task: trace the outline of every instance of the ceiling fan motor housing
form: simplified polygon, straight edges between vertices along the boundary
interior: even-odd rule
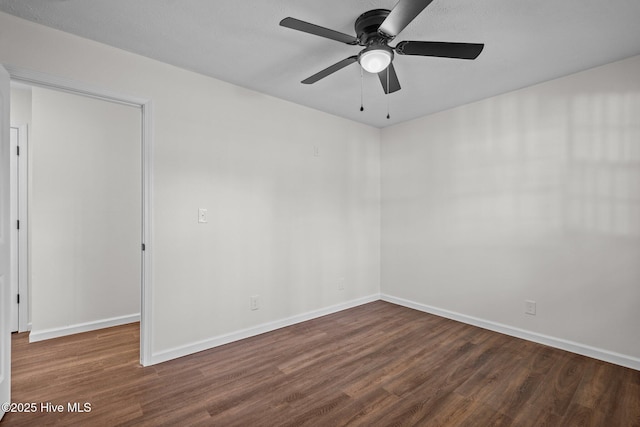
[[[355,20],[355,30],[358,40],[359,45],[363,46],[367,46],[373,43],[381,44],[385,44],[393,38],[389,36],[379,33],[378,30],[381,25],[389,14],[391,11],[384,9],[375,9],[362,14]]]

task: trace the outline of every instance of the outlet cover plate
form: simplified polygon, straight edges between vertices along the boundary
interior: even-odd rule
[[[253,312],[253,310],[258,310],[259,308],[259,295],[254,295],[250,297],[250,308]]]
[[[525,314],[532,315],[536,315],[536,302],[531,300],[526,300],[525,303]]]

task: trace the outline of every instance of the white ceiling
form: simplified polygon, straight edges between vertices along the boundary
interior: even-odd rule
[[[312,85],[302,85],[300,81],[344,58],[357,54],[359,48],[278,26],[280,19],[289,16],[355,36],[353,26],[355,19],[363,12],[378,8],[392,9],[398,0],[270,0],[0,0],[0,10],[39,23],[220,79],[244,87],[377,127],[386,126],[628,57],[640,54],[640,0],[434,0],[395,40],[423,40],[485,43],[485,49],[475,61],[395,55],[394,63],[403,90],[386,96],[376,75],[365,74],[363,83],[365,112],[360,112],[360,67],[354,64]],[[392,119],[386,120],[388,100]]]

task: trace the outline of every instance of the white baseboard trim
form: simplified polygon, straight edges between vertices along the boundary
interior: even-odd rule
[[[32,327],[32,325],[30,321],[29,323],[27,323],[26,329],[22,330],[18,330],[19,333],[26,332],[27,332],[31,331]]]
[[[379,300],[381,295],[375,294],[339,304],[266,323],[253,327],[223,335],[158,352],[151,355],[148,366],[160,363],[206,350],[236,341],[258,335],[334,313],[361,305]]]
[[[29,341],[30,343],[69,335],[96,330],[140,321],[140,313],[131,315],[117,317],[84,323],[62,327],[42,330],[32,330],[29,334]]]
[[[385,294],[381,294],[380,299],[388,302],[439,316],[504,334],[534,342],[607,362],[637,370],[640,370],[640,358],[625,355],[559,338],[533,332],[495,322],[482,319],[419,303]]]

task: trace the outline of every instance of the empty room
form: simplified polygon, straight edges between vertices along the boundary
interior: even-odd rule
[[[640,4],[637,0],[536,2],[436,0],[312,1],[0,0],[0,425],[50,425],[383,426],[391,425],[640,426],[640,109]],[[68,135],[80,128],[86,131],[74,146]],[[55,132],[67,118],[71,126],[59,135]],[[84,119],[95,108],[96,122]],[[102,239],[114,246],[101,251]]]

